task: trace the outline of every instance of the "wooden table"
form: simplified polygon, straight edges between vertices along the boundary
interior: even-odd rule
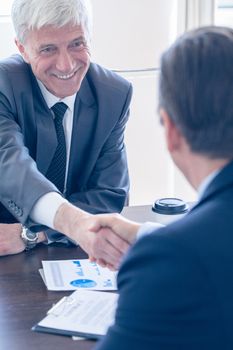
[[[44,334],[31,331],[31,327],[42,319],[53,304],[59,300],[65,295],[69,295],[71,292],[53,292],[47,290],[37,270],[42,267],[41,262],[43,260],[86,258],[85,254],[80,248],[74,247],[69,247],[59,244],[47,246],[41,243],[33,250],[12,256],[0,257],[0,350],[25,350],[29,349],[36,350],[44,349],[53,350],[70,350],[75,349],[88,350],[94,348],[95,341],[83,340],[73,341],[72,338],[63,336]],[[151,210],[151,206],[138,206],[134,207],[126,207],[123,211],[123,215],[130,219],[136,220],[140,222],[147,221],[158,221],[158,219]]]
[[[46,247],[48,246],[41,244],[31,251],[12,256],[0,257],[0,350],[25,350],[29,349],[36,350],[44,349],[53,350],[68,350],[77,349],[88,350],[94,347],[95,341],[83,340],[74,341],[69,337],[38,333],[31,331],[31,327],[43,318],[50,307],[65,295],[69,295],[71,292],[53,292],[47,290],[37,270],[41,267],[41,260],[69,259],[78,258],[86,258],[86,256],[79,248],[73,247],[66,247],[59,245]]]

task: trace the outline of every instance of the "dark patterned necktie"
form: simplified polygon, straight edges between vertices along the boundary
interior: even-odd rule
[[[68,107],[64,102],[60,102],[55,104],[52,108],[55,116],[54,121],[57,137],[57,142],[58,142],[56,150],[47,172],[46,176],[62,193],[64,190],[65,177],[66,169],[66,144],[64,131],[63,126],[63,118],[66,111]]]

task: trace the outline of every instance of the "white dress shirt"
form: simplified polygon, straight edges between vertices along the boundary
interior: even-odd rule
[[[30,217],[34,222],[42,224],[51,228],[54,228],[54,218],[58,208],[63,203],[68,201],[59,194],[60,193],[54,192],[49,192],[40,198],[35,204],[30,214]],[[71,144],[71,140],[73,121],[74,104],[75,102],[76,94],[61,99],[51,94],[39,80],[37,80],[43,96],[47,104],[50,109],[55,103],[60,102],[65,103],[68,107],[65,113],[63,121],[63,126],[65,135],[66,143],[67,156],[66,169],[65,179],[64,194],[66,191],[66,187],[68,171],[70,150]]]

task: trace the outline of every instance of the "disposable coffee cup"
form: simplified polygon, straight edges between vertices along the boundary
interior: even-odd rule
[[[165,224],[165,225],[183,217],[188,211],[189,209],[189,205],[185,202],[182,200],[178,198],[162,198],[155,201],[152,207],[152,209],[155,215],[156,215],[155,220],[160,223]]]

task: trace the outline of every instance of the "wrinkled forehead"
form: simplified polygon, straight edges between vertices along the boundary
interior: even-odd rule
[[[70,23],[63,26],[49,25],[45,25],[42,27],[38,29],[34,29],[28,30],[25,37],[24,44],[30,44],[31,42],[46,43],[50,43],[50,44],[62,42],[69,42],[76,39],[81,38],[87,42],[88,43],[89,42],[89,38],[88,34],[85,29],[82,25],[74,25]]]

